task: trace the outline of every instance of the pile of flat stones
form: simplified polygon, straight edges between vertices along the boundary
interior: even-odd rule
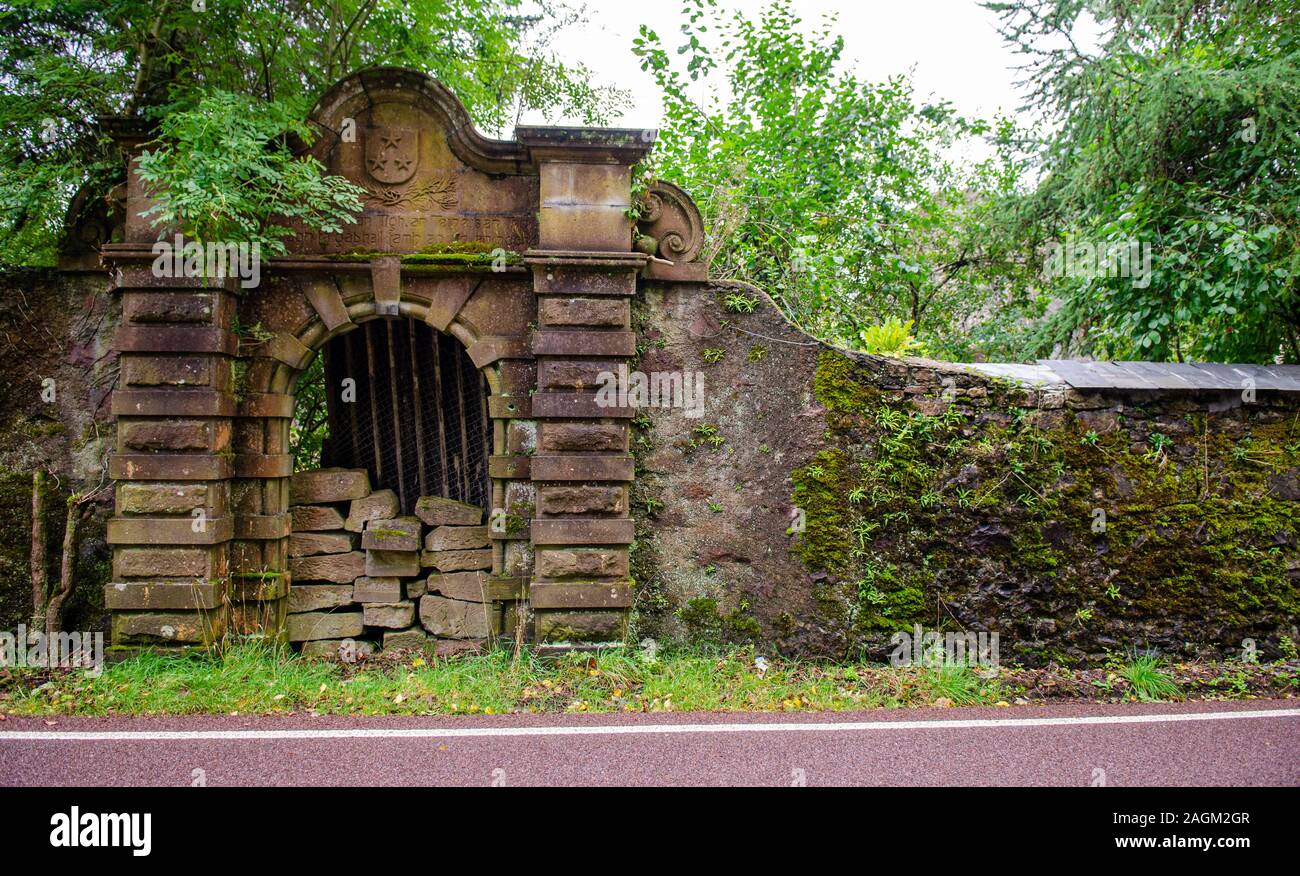
[[[391,489],[372,490],[366,470],[326,469],[296,473],[291,480],[292,520],[287,636],[308,656],[361,655],[382,649],[430,649],[442,655],[475,648],[496,630],[495,608],[486,598],[485,582],[492,565],[492,551],[483,508],[431,495],[418,499],[413,516],[401,516],[399,498]]]

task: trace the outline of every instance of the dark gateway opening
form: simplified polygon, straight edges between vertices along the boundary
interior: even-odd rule
[[[321,466],[367,469],[374,489],[391,488],[398,496],[403,514],[411,514],[419,496],[435,495],[490,508],[491,491],[488,468],[492,432],[486,401],[489,386],[458,341],[412,318],[382,318],[366,322],[357,329],[329,340],[322,352],[328,431],[321,443]]]

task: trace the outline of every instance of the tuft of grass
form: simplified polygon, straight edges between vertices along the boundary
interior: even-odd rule
[[[1120,670],[1120,674],[1129,682],[1138,698],[1146,703],[1170,699],[1178,699],[1181,695],[1181,690],[1172,677],[1163,671],[1159,660],[1151,655],[1142,655],[1134,658]]]

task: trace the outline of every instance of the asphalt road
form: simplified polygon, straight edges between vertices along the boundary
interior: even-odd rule
[[[1300,785],[1300,702],[1291,700],[1118,706],[1077,705],[994,708],[901,710],[826,714],[672,714],[591,716],[503,716],[363,719],[332,716],[251,716],[23,719],[11,717],[0,724],[0,785],[209,785],[1031,785]]]

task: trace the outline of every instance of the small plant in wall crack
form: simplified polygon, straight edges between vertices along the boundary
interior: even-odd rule
[[[726,310],[733,313],[753,313],[758,302],[757,298],[751,298],[739,292],[730,292],[725,295],[723,299],[723,305]]]

